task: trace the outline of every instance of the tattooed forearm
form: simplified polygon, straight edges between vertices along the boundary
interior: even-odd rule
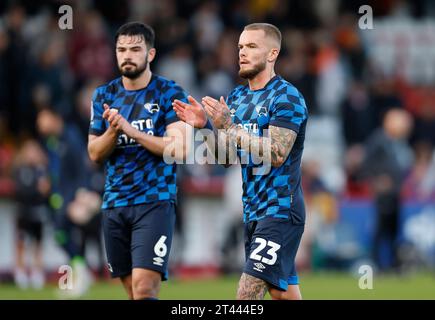
[[[217,162],[223,166],[228,167],[232,164],[237,163],[237,154],[236,147],[230,140],[229,136],[225,130],[219,130],[213,127],[213,132],[205,140],[207,147]]]
[[[249,275],[245,273],[243,273],[239,282],[239,285],[237,293],[237,300],[260,300],[264,299],[264,297],[268,289],[268,285],[265,281],[255,277]]]
[[[297,137],[296,132],[286,128],[270,126],[269,131],[269,137],[263,137],[252,135],[241,128],[233,124],[228,131],[230,139],[232,143],[246,150],[253,154],[263,158],[268,158],[272,166],[277,167],[281,166],[287,158],[292,148]]]
[[[270,126],[271,150],[271,162],[273,166],[278,166],[282,164],[287,158],[292,148],[297,137],[297,133],[289,129],[278,127]]]

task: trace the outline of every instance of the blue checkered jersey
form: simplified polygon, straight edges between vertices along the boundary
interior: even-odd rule
[[[129,206],[163,200],[176,201],[176,165],[164,163],[163,157],[156,156],[124,134],[119,134],[115,149],[105,162],[106,176],[105,189],[102,207],[104,209],[116,207]],[[96,89],[92,99],[92,111],[89,134],[102,135],[110,124],[102,116],[104,103],[115,109],[137,129],[148,134],[156,136],[163,136],[168,125],[179,120],[172,107],[173,100],[177,99],[187,102],[187,94],[175,82],[153,74],[148,85],[144,89],[134,90],[125,90],[120,77]]]
[[[297,138],[289,155],[281,167],[265,166],[254,162],[251,156],[244,150],[238,149],[238,155],[242,167],[243,189],[244,221],[246,222],[259,220],[268,217],[294,219],[303,224],[305,218],[305,210],[301,184],[301,159],[305,137],[305,132],[308,115],[306,104],[302,94],[291,84],[279,76],[274,76],[263,89],[255,90],[250,90],[248,85],[236,87],[227,98],[227,103],[231,111],[233,122],[253,135],[262,136],[270,126],[282,127],[290,129],[297,133]]]

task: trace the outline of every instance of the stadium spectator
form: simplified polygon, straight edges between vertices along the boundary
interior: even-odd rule
[[[93,10],[91,11],[82,13],[78,22],[79,26],[74,28],[74,32],[70,39],[68,52],[69,62],[75,77],[75,81],[76,85],[83,84],[86,80],[94,78],[99,78],[107,80],[113,75],[114,66],[112,57],[113,51],[103,18],[99,12]]]
[[[16,246],[16,266],[14,272],[14,276],[15,282],[20,289],[25,289],[30,286],[36,289],[42,289],[45,282],[44,266],[42,254],[42,237],[43,227],[47,222],[49,218],[48,205],[48,201],[51,189],[50,178],[48,172],[48,160],[46,155],[39,144],[36,140],[26,140],[18,152],[14,164],[15,196],[17,203],[17,235],[15,244]],[[29,274],[26,265],[27,252],[30,252],[33,259]],[[31,249],[26,251],[26,247]]]
[[[341,106],[341,117],[344,139],[348,148],[349,148],[356,144],[363,144],[368,138],[376,127],[377,128],[373,105],[370,100],[370,94],[363,82],[355,81],[350,87],[346,97]]]
[[[375,131],[366,144],[366,153],[362,170],[364,175],[369,177],[373,192],[375,197],[376,217],[377,222],[376,226],[373,251],[373,258],[380,270],[398,270],[400,263],[398,259],[398,250],[397,239],[399,223],[399,217],[401,206],[400,192],[406,173],[410,168],[413,160],[412,152],[406,142],[412,128],[412,119],[408,112],[401,109],[390,109],[385,115],[382,128]],[[381,252],[384,243],[387,243],[390,262],[385,263],[384,256]]]
[[[88,290],[91,280],[91,276],[88,269],[82,249],[80,228],[71,218],[68,212],[69,205],[73,202],[79,189],[87,186],[88,173],[86,169],[86,149],[76,125],[65,121],[56,111],[49,109],[45,109],[38,112],[37,123],[38,132],[43,142],[43,145],[48,155],[49,173],[52,187],[50,198],[50,206],[54,213],[55,237],[56,241],[64,250],[75,272],[74,282],[74,288],[70,294],[74,296],[81,296]]]

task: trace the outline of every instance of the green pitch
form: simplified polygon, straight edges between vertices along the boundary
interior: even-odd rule
[[[435,274],[427,273],[403,276],[374,276],[373,289],[360,289],[358,285],[358,278],[346,274],[328,273],[300,274],[302,292],[304,299],[435,299]],[[173,279],[162,285],[161,299],[234,299],[238,280],[237,276],[214,279],[181,281]],[[30,290],[24,291],[18,289],[12,284],[0,284],[0,299],[59,299],[54,283],[41,291]],[[120,284],[116,282],[99,282],[94,284],[84,299],[126,299],[126,296]]]

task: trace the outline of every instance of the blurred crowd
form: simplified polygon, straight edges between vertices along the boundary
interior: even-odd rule
[[[114,33],[126,21],[138,20],[150,24],[156,31],[157,58],[152,64],[152,71],[176,81],[195,98],[225,96],[241,81],[238,76],[238,36],[245,25],[254,22],[270,22],[280,28],[283,36],[283,46],[276,68],[276,72],[295,85],[304,95],[309,111],[312,131],[321,130],[315,125],[325,119],[336,125],[338,134],[330,141],[322,141],[319,150],[331,148],[338,150],[337,165],[341,169],[342,184],[327,180],[337,176],[327,174],[329,169],[322,161],[328,161],[326,156],[306,157],[303,162],[305,195],[309,212],[319,212],[321,223],[331,223],[339,218],[338,201],[342,199],[374,199],[379,217],[374,246],[383,235],[394,245],[400,202],[407,199],[435,200],[435,164],[434,160],[435,128],[435,89],[430,83],[411,81],[404,77],[399,64],[392,72],[386,72],[372,60],[366,33],[376,33],[376,21],[386,18],[408,19],[415,21],[435,18],[435,6],[428,0],[409,1],[279,0],[200,1],[196,0],[34,1],[2,1],[0,5],[0,198],[14,199],[19,203],[18,230],[28,230],[39,242],[38,225],[51,221],[57,225],[56,240],[72,258],[83,255],[83,245],[89,235],[98,238],[98,206],[89,208],[86,204],[103,190],[103,171],[87,159],[86,148],[91,96],[95,87],[118,76],[114,50]],[[220,190],[224,184],[215,188],[213,183],[226,172],[217,166],[193,166],[180,166],[181,198],[197,186],[204,191],[204,181],[211,181],[208,190]],[[375,24],[375,30],[360,29],[358,8],[366,4],[372,6]],[[60,30],[58,7],[68,3],[73,9],[73,30]],[[307,230],[301,252],[302,265],[308,266],[310,257],[306,251],[313,232],[319,232],[315,222]],[[80,239],[72,244],[64,239],[77,235],[64,225],[72,224],[79,229]],[[311,140],[308,132],[306,146],[317,146],[315,139]],[[22,218],[30,211],[34,212],[34,218]],[[238,232],[229,232],[231,237],[236,237]],[[21,251],[21,243],[17,243],[17,252]],[[46,214],[40,206],[47,206]],[[34,275],[36,284],[40,276]]]

